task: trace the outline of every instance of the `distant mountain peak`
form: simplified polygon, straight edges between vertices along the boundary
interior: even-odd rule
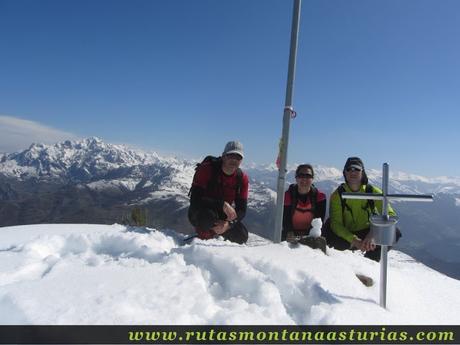
[[[68,140],[51,145],[39,143],[34,143],[27,149],[20,152],[4,155],[0,161],[0,173],[10,176],[15,176],[19,178],[37,177],[60,178],[67,176],[78,170],[89,172],[90,175],[95,173],[102,172],[141,165],[147,165],[156,163],[160,158],[156,153],[147,153],[131,149],[122,145],[117,145],[106,143],[98,137],[92,137],[74,141]]]
[[[149,166],[159,166],[168,167],[179,174],[187,166],[187,177],[189,174],[188,169],[196,163],[191,160],[180,161],[175,158],[160,157],[157,153],[133,149],[123,145],[107,143],[97,136],[76,140],[67,140],[51,145],[39,143],[33,143],[27,150],[15,153],[0,155],[0,174],[24,180],[29,178],[48,179],[58,179],[71,182],[86,182],[106,178],[110,179],[114,176],[109,172],[118,171],[115,175],[119,178],[123,174],[130,175],[134,169],[147,171]],[[434,193],[443,192],[451,194],[460,194],[460,178],[427,178],[411,174],[396,172],[390,172],[390,186],[405,193]],[[262,164],[246,163],[244,167],[253,182],[260,182],[267,186],[275,186],[278,173],[275,164]],[[342,170],[334,167],[315,165],[315,183],[332,183],[336,185],[343,181]],[[370,169],[367,172],[371,182],[377,186],[381,186],[381,171]],[[297,165],[291,163],[288,167],[288,180],[293,181],[293,174]]]

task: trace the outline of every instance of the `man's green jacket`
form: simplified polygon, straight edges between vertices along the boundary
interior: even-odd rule
[[[375,209],[371,210],[367,200],[355,199],[342,199],[347,206],[342,211],[342,204],[338,189],[338,187],[331,196],[330,201],[330,213],[329,211],[332,231],[340,237],[351,243],[354,238],[354,233],[370,227],[369,218],[372,214],[382,214],[382,208],[383,202],[378,200],[374,200]],[[379,188],[372,186],[372,194],[381,194],[382,192]],[[391,216],[396,216],[395,212],[389,204],[388,213]],[[342,184],[346,192],[352,192],[349,186],[345,183]],[[364,193],[366,192],[366,185],[361,185],[359,192]]]

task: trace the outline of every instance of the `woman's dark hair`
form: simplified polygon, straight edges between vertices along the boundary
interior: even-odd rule
[[[298,166],[296,170],[295,175],[297,177],[300,171],[300,170],[305,169],[307,168],[311,170],[312,175],[314,178],[314,170],[312,165],[310,164],[302,164]]]

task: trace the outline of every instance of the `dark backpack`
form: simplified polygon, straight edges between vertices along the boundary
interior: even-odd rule
[[[291,184],[288,190],[290,194],[291,198],[291,213],[292,215],[294,211],[297,207],[298,199],[298,192],[295,184]],[[311,202],[311,207],[310,211],[314,214],[315,214],[317,203],[317,196],[318,192],[317,188],[313,185],[311,187],[311,197],[310,204]]]
[[[203,159],[202,163],[197,163],[195,169],[195,175],[202,164],[208,162],[211,164],[212,170],[211,179],[210,177],[206,190],[219,190],[220,193],[223,193],[220,176],[222,163],[222,158],[209,155]],[[236,195],[240,194],[243,182],[243,172],[239,167],[236,172]],[[191,196],[192,188],[191,186],[188,194],[189,198]]]
[[[347,209],[351,214],[353,218],[353,214],[351,209],[344,198],[343,199],[342,195],[345,191],[344,185],[342,184],[338,187],[338,191],[341,203],[342,209],[342,213],[343,215],[345,209]],[[368,215],[372,215],[376,214],[375,209],[375,204],[374,200],[370,199],[368,199],[366,205],[362,208],[365,210],[370,214]],[[370,183],[366,185],[365,193],[373,194],[373,187]]]

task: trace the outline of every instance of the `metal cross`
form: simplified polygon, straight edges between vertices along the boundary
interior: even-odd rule
[[[389,165],[385,162],[383,165],[382,184],[382,194],[358,193],[343,193],[341,197],[351,199],[382,200],[383,202],[382,215],[375,215],[370,217],[370,223],[371,235],[376,245],[381,245],[380,273],[380,306],[386,309],[387,268],[388,256],[388,246],[395,244],[396,230],[396,224],[399,217],[389,216],[388,213],[389,200],[420,201],[429,202],[433,201],[433,195],[427,195],[393,194],[388,194],[389,176]]]

